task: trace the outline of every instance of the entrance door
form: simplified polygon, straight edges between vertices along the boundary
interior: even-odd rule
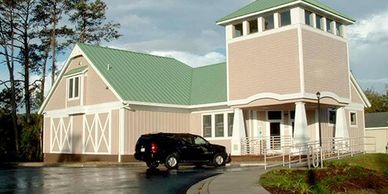
[[[271,149],[276,150],[280,150],[281,146],[281,139],[280,134],[281,136],[280,129],[280,122],[271,122],[270,125],[270,142]]]

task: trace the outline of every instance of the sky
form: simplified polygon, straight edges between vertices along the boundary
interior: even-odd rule
[[[108,6],[107,15],[108,20],[112,20],[121,23],[120,32],[123,36],[118,40],[102,44],[107,46],[165,56],[173,57],[194,67],[221,62],[225,62],[225,38],[224,27],[216,25],[217,20],[251,2],[252,0],[135,0],[111,0],[106,2]],[[324,3],[357,20],[356,24],[352,25],[348,30],[351,70],[363,88],[371,88],[382,92],[388,84],[388,2],[384,0],[320,0]],[[59,64],[64,62],[69,53],[59,56]],[[0,79],[6,76],[1,66]]]

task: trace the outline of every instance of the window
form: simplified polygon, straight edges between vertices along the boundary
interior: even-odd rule
[[[240,24],[238,24],[234,25],[234,37],[239,37],[243,35],[243,26],[241,22]]]
[[[290,10],[286,10],[288,11],[281,12],[280,15],[280,26],[286,26],[291,24],[291,19]]]
[[[319,15],[316,15],[316,28],[323,30],[324,30],[323,19],[323,17]]]
[[[227,124],[228,128],[228,137],[232,137],[233,133],[233,125],[234,117],[234,113],[228,113],[228,126]]]
[[[74,99],[79,97],[79,77],[72,77],[74,78],[69,78],[68,81],[68,98],[70,99]]]
[[[342,25],[340,23],[336,22],[336,33],[337,35],[342,37],[343,35],[342,29]]]
[[[350,115],[350,125],[353,126],[357,126],[357,116],[356,112],[351,112]]]
[[[194,144],[197,145],[205,145],[209,143],[204,139],[200,137],[195,137],[194,140]]]
[[[334,20],[326,19],[326,26],[327,32],[333,33],[332,25],[333,21]]]
[[[258,32],[258,22],[256,18],[255,20],[253,20],[249,21],[249,32],[250,34]]]
[[[224,114],[216,114],[215,117],[215,137],[224,137]]]
[[[308,25],[313,26],[313,13],[309,11],[305,10],[305,24]]]
[[[211,115],[206,115],[204,116],[203,117],[203,136],[206,137],[212,137],[212,120]]]
[[[203,115],[202,118],[203,137],[210,138],[221,138],[232,137],[233,133],[233,125],[234,113],[232,112],[227,112],[223,113],[219,113]]]
[[[292,136],[294,139],[295,125],[295,111],[291,111],[290,113],[290,117],[292,130]]]
[[[270,15],[266,15],[268,16],[263,17],[264,21],[264,30],[269,30],[274,28],[274,15],[272,14]]]
[[[282,112],[280,111],[269,111],[268,114],[268,120],[281,120],[282,118]]]
[[[336,122],[336,110],[334,109],[329,109],[329,124],[330,124],[334,125]]]

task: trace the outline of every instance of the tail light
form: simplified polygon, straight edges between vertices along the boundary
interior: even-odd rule
[[[151,153],[153,154],[157,153],[158,148],[156,143],[151,143]]]

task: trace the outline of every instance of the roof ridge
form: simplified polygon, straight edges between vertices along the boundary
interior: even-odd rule
[[[83,45],[92,47],[96,47],[98,48],[114,50],[119,51],[132,53],[137,54],[150,56],[155,57],[169,59],[176,60],[175,58],[171,57],[162,56],[150,54],[148,53],[143,53],[143,52],[127,50],[123,48],[115,48],[107,46],[103,46],[90,44],[82,43],[77,43],[77,45]],[[184,62],[178,61],[182,63]]]
[[[224,64],[226,64],[226,60],[225,62],[222,62],[213,64],[209,64],[197,67],[193,67],[193,69],[195,69],[206,68],[210,66],[214,66]]]

